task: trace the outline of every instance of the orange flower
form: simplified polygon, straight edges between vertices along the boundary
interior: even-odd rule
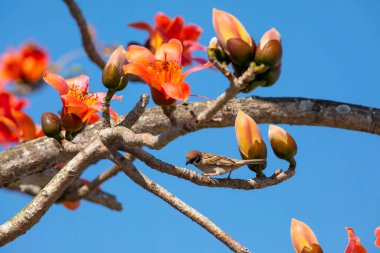
[[[184,20],[181,16],[177,16],[171,19],[163,13],[157,13],[155,17],[155,21],[154,28],[145,22],[137,22],[129,24],[129,26],[135,28],[148,31],[149,32],[149,36],[146,43],[147,47],[154,53],[163,43],[167,42],[172,39],[177,39],[181,42],[183,46],[182,59],[182,65],[187,66],[192,64],[192,59],[200,63],[205,63],[205,60],[203,59],[192,57],[193,51],[198,50],[205,50],[206,48],[197,42],[202,30],[199,26],[192,24],[184,25]]]
[[[345,251],[345,253],[367,253],[367,252],[363,245],[360,244],[360,238],[355,236],[353,228],[347,227],[346,228],[347,232],[349,241],[347,247]]]
[[[9,82],[23,83],[32,84],[37,82],[41,80],[43,74],[49,63],[48,55],[46,51],[40,47],[33,43],[29,43],[22,46],[19,51],[10,50],[3,55],[0,60],[0,84],[5,84]]]
[[[73,114],[80,118],[83,122],[94,123],[100,119],[96,112],[101,111],[102,103],[103,98],[105,97],[105,93],[89,93],[89,77],[84,75],[83,75],[65,80],[60,76],[53,73],[49,71],[46,71],[43,77],[45,81],[59,92],[63,105],[63,110],[62,115],[68,115]],[[110,109],[111,116],[113,116],[117,121],[118,115],[114,110]],[[114,96],[114,100],[115,99],[121,100],[121,97]]]
[[[377,227],[375,230],[375,234],[376,238],[375,242],[375,246],[380,247],[380,227]]]
[[[180,41],[176,39],[172,39],[167,43],[162,44],[156,51],[155,55],[145,47],[134,45],[129,46],[126,51],[126,57],[129,63],[124,66],[124,72],[133,74],[138,76],[141,78],[151,87],[153,100],[158,105],[173,105],[177,99],[185,101],[187,100],[190,94],[190,87],[184,80],[189,73],[211,66],[209,62],[203,65],[197,66],[190,69],[183,73],[181,64],[182,52],[183,47]]]
[[[35,125],[33,121],[28,115],[21,111],[28,102],[24,99],[20,99],[16,97],[12,94],[8,92],[4,91],[0,91],[0,145],[8,145],[13,142],[27,141],[41,136],[40,132],[37,131]]]
[[[293,218],[291,221],[291,238],[294,249],[296,253],[321,253],[323,252],[314,233],[308,225],[304,223]]]

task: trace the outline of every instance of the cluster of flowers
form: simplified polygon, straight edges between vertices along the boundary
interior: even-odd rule
[[[19,50],[11,49],[1,56],[0,61],[0,146],[7,146],[13,143],[27,141],[42,136],[43,134],[39,127],[33,121],[23,110],[28,104],[27,99],[18,97],[13,93],[6,89],[7,84],[12,82],[17,84],[30,85],[35,85],[41,81],[42,75],[49,63],[49,59],[46,51],[37,45],[32,43],[29,43],[22,46]]]
[[[306,224],[302,222],[292,218],[291,225],[291,238],[295,252],[298,253],[322,253],[323,251],[321,247],[318,242],[317,238],[311,228]],[[347,226],[346,228],[348,235],[348,244],[345,250],[345,253],[367,253],[365,248],[360,242],[360,238],[355,235],[353,228]],[[375,228],[375,235],[376,239],[374,243],[376,247],[380,247],[380,227]]]

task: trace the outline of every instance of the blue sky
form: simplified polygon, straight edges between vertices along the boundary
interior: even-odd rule
[[[143,42],[147,34],[126,27],[127,23],[144,20],[152,23],[155,12],[162,11],[170,16],[181,15],[187,22],[199,24],[204,30],[200,42],[206,45],[214,34],[211,19],[212,7],[227,11],[237,16],[257,42],[266,30],[275,27],[282,33],[284,50],[282,75],[274,87],[256,89],[254,94],[260,96],[283,96],[331,99],[380,108],[379,94],[380,24],[379,1],[355,1],[351,0],[329,1],[125,1],[114,1],[78,1],[86,18],[96,29],[99,39],[106,43],[126,44],[130,40]],[[138,167],[157,182],[208,217],[232,236],[255,252],[293,252],[289,233],[291,217],[302,220],[311,226],[326,252],[344,252],[347,241],[345,226],[352,226],[369,252],[380,252],[373,244],[375,227],[380,225],[380,187],[379,136],[333,128],[282,125],[295,137],[299,148],[296,158],[298,165],[296,176],[285,183],[266,189],[254,191],[203,188],[167,175],[161,174],[137,162]],[[78,211],[72,212],[59,205],[53,206],[40,222],[26,234],[3,248],[1,252],[92,252],[229,252],[227,248],[198,226],[162,201],[136,185],[125,176],[121,174],[101,187],[118,196],[124,207],[124,212],[109,211],[103,207],[83,202]],[[0,1],[0,52],[12,45],[17,46],[32,39],[45,46],[54,61],[66,52],[79,48],[81,44],[78,29],[62,1]],[[183,167],[187,150],[195,149],[239,158],[233,128],[206,130],[190,134],[175,141],[162,150],[153,152],[158,158]],[[194,93],[214,98],[227,87],[227,81],[217,72],[206,70],[191,75],[188,79]],[[26,110],[37,122],[43,111],[58,111],[61,106],[56,92],[46,85],[40,92],[30,95],[31,106]],[[6,221],[31,201],[29,197],[2,190],[1,195],[0,222]],[[122,92],[123,101],[112,104],[120,114],[126,113],[135,103],[141,93],[149,91],[145,85],[131,84]],[[84,57],[76,61],[89,76],[93,91],[104,90],[100,81],[100,70]],[[102,162],[87,170],[84,177],[91,179],[110,166],[110,162]],[[283,168],[287,165],[269,153],[267,174],[279,168]],[[252,174],[246,167],[235,172],[234,177],[249,178]],[[268,124],[259,126],[267,141]]]

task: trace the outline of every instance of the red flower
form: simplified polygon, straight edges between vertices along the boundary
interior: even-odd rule
[[[353,228],[347,227],[346,228],[347,232],[349,241],[345,251],[345,253],[367,253],[367,252],[363,245],[360,244],[360,238],[355,236]]]
[[[102,103],[105,93],[89,93],[89,77],[84,75],[83,75],[65,80],[60,76],[48,71],[46,71],[43,77],[45,81],[59,92],[63,105],[63,115],[73,114],[77,116],[84,122],[93,123],[99,120],[100,118],[97,114],[97,112],[101,111]],[[110,109],[111,116],[113,116],[117,121],[118,115],[114,110]],[[121,100],[122,97],[114,96],[114,100],[115,99]]]
[[[380,227],[377,227],[375,230],[375,234],[376,238],[375,242],[375,246],[380,247]]]
[[[182,65],[187,66],[192,64],[192,59],[200,63],[205,63],[205,59],[196,58],[191,56],[194,50],[205,50],[206,48],[197,42],[202,30],[199,26],[192,24],[184,25],[184,20],[181,16],[177,16],[171,19],[163,13],[157,13],[155,17],[155,21],[154,28],[145,22],[137,22],[129,24],[130,27],[133,27],[138,29],[145,30],[149,32],[149,36],[146,43],[148,48],[154,53],[163,43],[167,42],[172,39],[177,39],[181,42],[183,46],[182,59]]]
[[[0,145],[8,145],[11,143],[16,142],[27,141],[41,136],[41,131],[37,131],[35,125],[33,121],[28,115],[21,111],[25,107],[28,102],[24,99],[20,99],[8,92],[0,90]]]
[[[129,63],[124,66],[124,72],[133,74],[138,76],[141,78],[151,87],[153,100],[158,105],[171,105],[178,99],[185,101],[187,100],[190,94],[190,87],[184,80],[189,73],[211,66],[209,62],[203,65],[197,66],[190,69],[183,73],[182,72],[181,57],[182,59],[182,45],[180,41],[176,39],[172,39],[167,43],[162,44],[156,51],[155,55],[145,47],[134,45],[129,46],[126,51],[126,57]]]
[[[49,63],[48,55],[46,51],[40,47],[35,44],[30,43],[22,46],[19,51],[10,50],[3,55],[0,60],[0,84],[5,84],[9,82],[23,83],[32,84],[37,82],[41,79],[43,74]]]

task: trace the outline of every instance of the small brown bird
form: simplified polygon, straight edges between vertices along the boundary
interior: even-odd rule
[[[228,177],[229,178],[232,171],[241,167],[245,165],[256,164],[266,164],[266,159],[260,159],[242,160],[230,158],[223,156],[202,152],[195,150],[190,150],[186,155],[186,164],[192,164],[204,172],[206,176],[214,176],[221,175],[226,173],[230,173]]]

